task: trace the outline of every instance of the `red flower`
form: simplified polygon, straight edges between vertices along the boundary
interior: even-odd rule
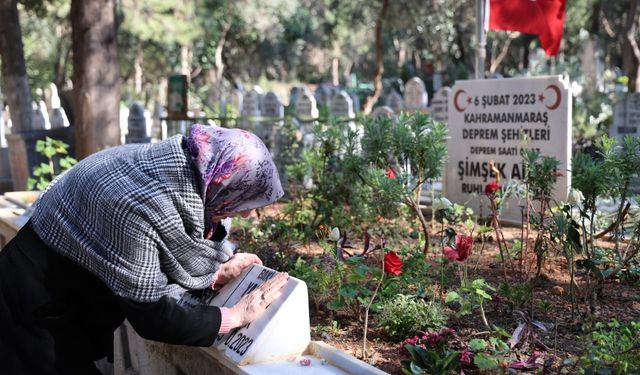
[[[563,173],[562,173],[559,171],[554,171],[553,174],[554,177],[559,177],[564,176]]]
[[[456,235],[455,244],[455,249],[449,246],[445,246],[443,250],[445,256],[448,260],[453,261],[464,262],[471,254],[473,246],[473,237],[465,235]]]
[[[469,349],[465,349],[461,352],[460,353],[460,358],[459,358],[461,363],[469,365],[473,362],[472,361],[473,351],[472,353]]]
[[[491,195],[497,192],[501,189],[501,186],[495,181],[493,181],[486,185],[485,190],[485,194],[490,195]]]
[[[384,255],[384,268],[385,272],[390,273],[396,275],[400,275],[402,272],[403,263],[396,253],[392,251],[389,252]]]
[[[390,167],[388,167],[386,171],[386,176],[390,179],[396,179],[396,176],[392,168]]]

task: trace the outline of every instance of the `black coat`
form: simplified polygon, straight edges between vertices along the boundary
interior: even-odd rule
[[[157,302],[142,303],[118,297],[101,281],[91,273],[47,247],[27,223],[0,253],[0,374],[6,375],[71,374],[100,374],[93,361],[106,357],[113,359],[113,331],[127,318],[139,334],[144,338],[176,344],[207,346],[212,345],[220,326],[220,308],[210,306],[186,307],[176,304],[176,300],[166,296]]]

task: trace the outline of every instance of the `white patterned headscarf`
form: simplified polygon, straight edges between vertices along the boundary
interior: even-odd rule
[[[200,178],[202,199],[204,203],[205,236],[210,236],[216,224],[214,217],[235,214],[245,211],[263,207],[273,203],[284,195],[276,167],[268,150],[262,141],[255,135],[244,130],[223,128],[200,125],[193,125],[188,140],[187,147]]]

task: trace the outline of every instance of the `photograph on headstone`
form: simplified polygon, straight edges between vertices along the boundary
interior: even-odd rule
[[[514,78],[499,80],[479,80],[457,81],[451,91],[448,121],[449,133],[449,152],[445,175],[445,195],[451,202],[463,204],[477,212],[489,213],[488,200],[483,198],[487,184],[495,180],[498,173],[502,181],[524,178],[522,159],[523,147],[537,150],[544,156],[554,157],[560,161],[559,171],[552,197],[558,201],[566,200],[571,180],[571,97],[570,84],[561,76],[544,76],[531,78]],[[502,220],[521,223],[521,214],[518,202],[512,199],[504,203],[504,210],[501,216]],[[492,160],[499,172],[494,172],[490,166]]]

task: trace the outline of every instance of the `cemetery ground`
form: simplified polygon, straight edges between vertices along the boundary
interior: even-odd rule
[[[308,242],[295,240],[281,232],[286,222],[286,204],[279,204],[238,223],[233,234],[242,250],[257,252],[269,267],[278,268],[306,281],[308,285],[312,331],[312,339],[326,342],[391,374],[402,374],[412,358],[404,346],[409,342],[425,348],[429,364],[421,366],[425,373],[440,374],[458,373],[475,374],[516,373],[523,371],[570,374],[583,373],[589,369],[615,368],[616,373],[636,373],[639,359],[637,334],[640,309],[638,263],[604,283],[598,294],[595,309],[590,309],[589,296],[584,293],[593,282],[588,272],[576,272],[576,311],[572,310],[568,264],[560,243],[549,248],[540,275],[536,276],[536,259],[533,251],[525,258],[514,253],[514,262],[523,261],[523,267],[508,268],[506,280],[503,275],[495,232],[478,224],[473,235],[473,245],[470,256],[462,262],[446,260],[443,251],[443,226],[435,221],[430,231],[431,247],[425,256],[420,241],[420,225],[405,219],[380,220],[374,225],[344,233],[348,238],[345,244],[334,240],[329,228],[321,225]],[[387,272],[379,285],[384,254],[397,253],[403,264],[397,275]],[[503,227],[503,235],[509,249],[517,248],[523,234],[521,227]],[[598,248],[612,250],[616,243],[606,236],[596,242]],[[528,237],[529,250],[533,248],[538,233],[532,227]],[[364,324],[368,324],[366,356],[363,352]],[[458,233],[469,233],[467,226],[460,224],[453,227]],[[365,251],[364,232],[369,233],[369,252]],[[622,327],[636,320],[635,326],[626,333]],[[426,301],[426,311],[411,301]],[[460,283],[466,272],[466,293]],[[394,299],[394,294],[403,294],[407,299]],[[462,299],[452,298],[452,292],[461,295]],[[485,298],[472,298],[469,291]],[[384,250],[375,246],[384,240]],[[628,245],[623,239],[618,245]]]

